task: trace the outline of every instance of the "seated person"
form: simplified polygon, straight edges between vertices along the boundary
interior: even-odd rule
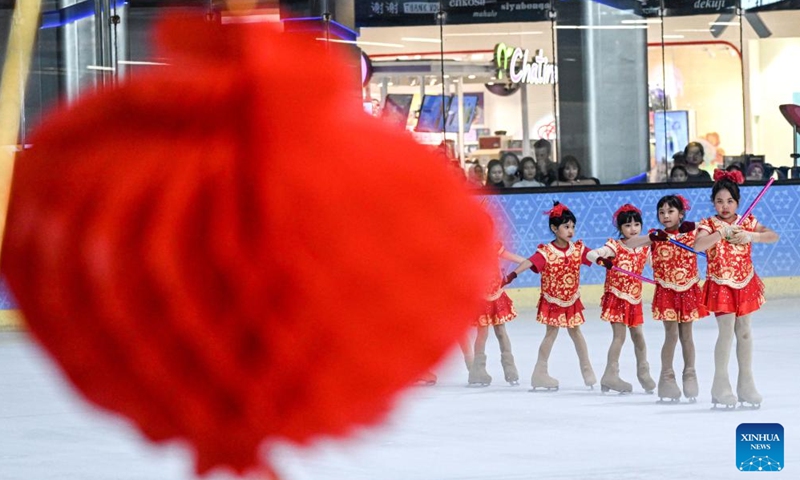
[[[759,181],[764,179],[764,166],[759,163],[751,163],[746,170],[745,177],[747,181]]]
[[[698,142],[691,142],[684,148],[684,155],[686,159],[686,165],[685,165],[688,175],[687,182],[694,183],[706,182],[711,183],[712,179],[709,173],[699,167],[703,165],[705,152],[702,144]]]
[[[543,187],[543,184],[535,180],[537,173],[537,168],[536,161],[531,157],[524,157],[520,163],[520,167],[522,179],[513,185],[514,188],[533,187]]]
[[[669,182],[676,183],[680,183],[687,182],[688,178],[688,174],[686,168],[682,165],[675,165],[670,172]]]
[[[559,167],[559,180],[550,185],[554,186],[581,185],[596,185],[600,183],[596,178],[590,178],[586,177],[581,174],[581,165],[577,158],[571,155],[568,155],[563,158],[560,166]]]

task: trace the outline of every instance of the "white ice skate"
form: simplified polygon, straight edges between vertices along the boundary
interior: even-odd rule
[[[677,384],[674,372],[671,368],[667,370],[662,370],[658,384],[658,393],[659,399],[658,403],[667,404],[675,404],[680,403],[681,391]]]
[[[557,391],[559,387],[559,383],[558,380],[548,375],[547,368],[547,362],[537,362],[532,375],[531,380],[532,392],[541,391]]]

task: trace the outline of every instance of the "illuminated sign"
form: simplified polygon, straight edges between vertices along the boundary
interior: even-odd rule
[[[495,45],[494,54],[494,59],[497,70],[498,79],[508,78],[514,83],[524,83],[541,85],[548,84],[555,84],[557,80],[557,69],[544,54],[543,49],[537,49],[532,58],[528,49],[507,46],[503,42]]]

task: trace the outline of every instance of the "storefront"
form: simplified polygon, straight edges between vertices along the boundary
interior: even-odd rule
[[[371,58],[376,71],[365,90],[365,101],[376,104],[375,115],[391,117],[400,126],[397,115],[407,113],[405,125],[421,143],[438,144],[446,137],[457,142],[459,158],[466,159],[482,146],[478,137],[503,130],[502,147],[529,156],[532,142],[543,137],[554,143],[555,159],[570,153],[582,160],[584,170],[610,184],[646,173],[651,181],[664,181],[674,154],[695,140],[704,146],[706,171],[735,162],[765,162],[776,167],[792,166],[792,128],[777,109],[780,104],[800,103],[800,77],[795,59],[800,51],[800,2],[662,2],[615,2],[514,2],[502,4],[479,2],[449,2],[444,23],[436,24],[436,14],[411,13],[410,2],[371,2],[370,10],[360,10],[360,46]],[[522,52],[514,59],[520,75],[525,62],[536,75],[515,82],[498,67],[497,45]],[[458,133],[458,111],[465,111],[463,138]],[[525,22],[499,22],[521,16],[532,20]],[[506,7],[524,13],[510,16]],[[551,75],[540,75],[545,68]],[[424,63],[425,69],[412,67]]]

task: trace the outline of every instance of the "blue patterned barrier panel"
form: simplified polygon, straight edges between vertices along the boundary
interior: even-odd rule
[[[553,237],[548,227],[547,217],[542,213],[551,208],[554,199],[567,205],[577,216],[576,239],[581,239],[591,248],[598,248],[609,238],[617,235],[611,219],[613,213],[623,203],[632,203],[643,211],[644,229],[657,228],[656,203],[665,194],[680,193],[690,200],[692,208],[685,219],[695,221],[713,215],[714,211],[710,198],[710,187],[696,187],[677,189],[654,189],[644,187],[640,189],[597,191],[576,190],[556,192],[548,191],[537,192],[533,189],[520,193],[487,196],[487,205],[498,220],[507,249],[524,256],[532,256],[538,244],[551,241]],[[772,186],[754,211],[759,221],[781,233],[780,242],[771,245],[759,244],[753,247],[753,258],[758,274],[763,277],[800,276],[800,248],[797,241],[800,234],[800,184],[778,184]],[[603,284],[605,269],[596,266],[582,269],[581,284]],[[742,214],[763,187],[757,186],[742,186],[739,212]],[[527,270],[513,283],[515,288],[539,286],[539,276]],[[0,309],[12,309],[15,305],[5,283],[0,280]],[[705,276],[705,260],[701,257],[699,261],[701,276]],[[652,279],[652,270],[647,266],[644,275]],[[505,265],[503,270],[509,270],[511,265]]]

